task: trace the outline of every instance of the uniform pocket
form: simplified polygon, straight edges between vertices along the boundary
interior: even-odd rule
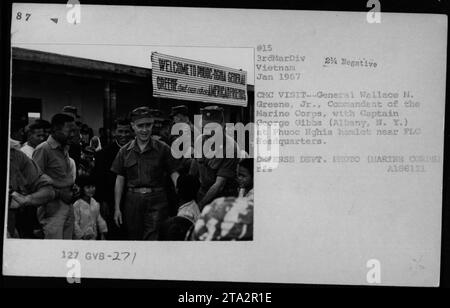
[[[164,166],[164,162],[159,159],[159,157],[153,155],[151,156],[143,157],[142,162],[142,171],[144,172],[143,177],[145,177],[146,181],[157,180],[155,181],[160,181],[162,177]]]
[[[130,155],[131,156],[129,156],[125,158],[124,167],[126,171],[126,177],[129,182],[137,179],[139,175],[138,172],[138,163],[136,158]]]

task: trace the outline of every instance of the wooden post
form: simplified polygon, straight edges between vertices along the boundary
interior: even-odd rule
[[[110,82],[109,80],[105,80],[104,89],[104,93],[103,114],[103,126],[104,132],[106,135],[108,143],[111,142],[111,132],[107,130],[110,128],[110,108],[111,104],[110,102],[111,98],[110,93]]]
[[[110,115],[109,113],[110,118],[110,122],[108,127],[109,131],[108,139],[110,143],[111,142],[113,141],[112,131],[112,127],[114,122],[117,118],[117,87],[116,82],[110,82]]]

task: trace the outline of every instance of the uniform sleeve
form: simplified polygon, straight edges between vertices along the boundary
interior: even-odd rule
[[[119,175],[125,176],[124,160],[124,150],[123,152],[121,148],[116,156],[113,163],[111,167],[111,171]]]
[[[217,171],[217,176],[223,177],[228,179],[232,179],[236,177],[237,166],[239,161],[238,155],[240,151],[239,145],[235,142],[234,141],[230,136],[226,135],[227,141],[229,140],[233,145],[233,154],[234,154],[233,158],[222,158],[219,164]]]
[[[163,150],[164,160],[169,173],[169,174],[173,174],[172,173],[179,170],[180,166],[180,160],[175,159],[171,153],[171,150],[169,146],[165,145],[164,144]]]
[[[74,203],[73,208],[74,206],[74,215],[75,219],[74,224],[74,231],[75,239],[82,239],[83,235],[83,232],[80,225],[81,214],[80,211],[80,205],[78,200]]]
[[[232,179],[236,177],[236,171],[238,163],[238,159],[232,158],[224,158],[221,163],[217,172],[217,176],[223,177],[228,179]]]

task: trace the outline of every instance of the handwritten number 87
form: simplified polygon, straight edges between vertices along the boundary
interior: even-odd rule
[[[20,12],[18,12],[16,16],[16,20],[21,20],[22,18],[22,13]],[[25,16],[25,21],[28,21],[31,16],[31,14],[30,13],[26,13]]]

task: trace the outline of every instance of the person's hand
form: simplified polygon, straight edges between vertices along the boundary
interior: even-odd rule
[[[94,240],[95,238],[95,237],[93,233],[89,233],[83,236],[84,241],[85,240]]]
[[[122,223],[122,215],[120,210],[115,210],[114,217],[115,225],[116,223],[117,227],[121,227],[120,226]]]
[[[13,192],[12,194],[11,192],[11,201],[10,208],[12,209],[16,209],[27,205],[28,203],[29,205],[29,198],[28,194],[27,196],[21,194],[17,192]]]
[[[96,239],[95,233],[92,227],[87,227],[85,231],[84,232],[83,239],[86,240],[91,240]]]
[[[15,210],[15,209],[19,209],[21,206],[15,199],[11,198],[9,206],[9,208]]]

